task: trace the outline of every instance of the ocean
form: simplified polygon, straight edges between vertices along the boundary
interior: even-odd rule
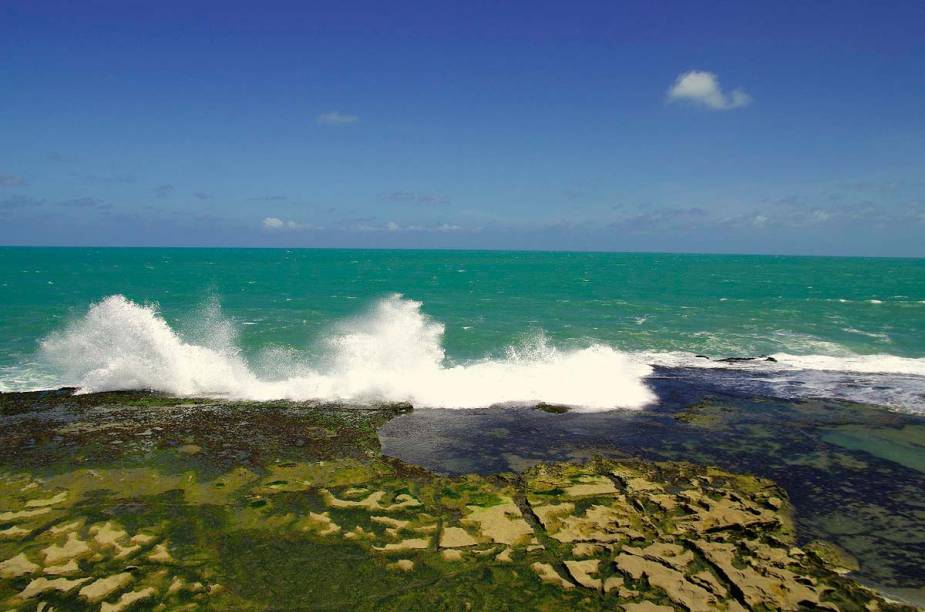
[[[659,368],[694,369],[732,390],[782,398],[832,398],[884,405],[900,411],[925,413],[925,259],[905,259],[606,253],[261,249],[0,248],[0,392],[75,386],[86,392],[122,389],[151,389],[183,396],[216,396],[255,399],[409,401],[417,407],[464,408],[543,402],[573,406],[578,410],[641,409],[660,400],[649,381]]]

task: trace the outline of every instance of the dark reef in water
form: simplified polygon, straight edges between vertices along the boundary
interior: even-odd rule
[[[70,390],[0,395],[0,600],[5,608],[33,610],[41,603],[61,609],[120,609],[191,606],[221,609],[313,608],[354,609],[759,609],[821,607],[849,610],[897,608],[843,573],[913,599],[921,581],[922,528],[921,420],[860,406],[719,397],[706,388],[686,388],[666,373],[659,390],[663,403],[650,411],[581,414],[546,405],[540,410],[414,411],[404,403],[365,407],[307,402],[251,402],[173,398],[135,391],[73,396]]]
[[[786,490],[797,511],[797,537],[801,543],[822,539],[834,542],[860,560],[856,577],[885,591],[925,606],[925,418],[865,405],[826,400],[793,401],[728,393],[730,385],[714,383],[717,377],[741,375],[734,371],[659,368],[651,383],[660,400],[658,405],[641,411],[551,414],[532,409],[422,410],[389,421],[379,432],[385,454],[446,474],[522,471],[539,462],[583,460],[594,456],[641,457],[650,460],[688,461],[772,479]]]

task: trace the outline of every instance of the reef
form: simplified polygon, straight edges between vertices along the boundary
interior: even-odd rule
[[[799,547],[795,534],[794,510],[785,493],[770,480],[682,462],[594,457],[584,462],[542,463],[517,474],[444,476],[381,454],[375,429],[411,407],[402,404],[367,407],[306,403],[250,403],[178,399],[143,393],[75,395],[65,390],[38,394],[0,394],[0,604],[7,610],[237,609],[494,609],[755,610],[821,608],[833,610],[908,609],[851,580],[852,558],[836,546],[821,541]]]

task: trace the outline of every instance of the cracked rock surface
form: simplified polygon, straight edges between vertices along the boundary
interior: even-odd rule
[[[114,394],[76,398],[65,394],[1,396],[0,463],[0,604],[7,610],[237,609],[616,609],[635,610],[904,609],[850,580],[836,550],[821,543],[805,550],[795,545],[791,505],[772,481],[684,463],[595,458],[585,462],[541,464],[520,474],[442,476],[380,455],[374,427],[407,408],[390,405],[374,409],[278,403],[273,405],[196,403],[140,394]]]

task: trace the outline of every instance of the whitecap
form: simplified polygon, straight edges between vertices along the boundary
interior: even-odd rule
[[[657,400],[646,381],[655,367],[737,370],[736,385],[751,379],[763,381],[755,390],[790,397],[837,397],[925,412],[925,358],[884,354],[859,355],[838,343],[782,329],[760,336],[702,331],[693,333],[704,353],[715,356],[771,354],[773,361],[758,359],[733,363],[700,358],[689,352],[627,352],[590,340],[576,348],[558,348],[539,332],[528,340],[482,359],[457,362],[445,355],[443,324],[422,313],[422,304],[395,294],[375,303],[365,314],[339,322],[306,351],[288,347],[268,347],[248,360],[238,347],[233,323],[221,315],[217,301],[208,302],[194,320],[175,330],[164,319],[155,305],[140,305],[117,294],[91,306],[87,313],[41,341],[41,361],[0,372],[0,390],[77,386],[84,392],[131,389],[151,389],[179,396],[210,396],[257,400],[288,399],[362,402],[407,401],[418,407],[474,408],[500,404],[546,402],[574,406],[587,410],[643,407]],[[845,327],[851,333],[876,334]]]
[[[891,338],[887,333],[874,332],[870,332],[850,327],[844,327],[842,330],[849,333],[860,335],[876,339],[886,343],[893,343]]]
[[[508,347],[505,356],[453,365],[446,357],[442,345],[444,326],[421,313],[421,303],[395,295],[379,301],[368,314],[338,324],[322,342],[318,352],[323,356],[314,363],[302,362],[285,352],[275,363],[271,358],[259,377],[231,341],[232,334],[217,334],[218,342],[197,344],[186,341],[166,323],[154,306],[139,305],[118,294],[91,306],[85,316],[41,342],[41,353],[59,371],[62,384],[76,384],[83,393],[127,389],[150,389],[181,396],[216,396],[255,400],[292,399],[346,400],[359,402],[408,401],[419,407],[474,408],[497,404],[548,402],[590,410],[643,407],[656,399],[644,381],[651,368],[606,345],[595,344],[581,349],[564,351],[551,346],[541,334],[522,346]]]

